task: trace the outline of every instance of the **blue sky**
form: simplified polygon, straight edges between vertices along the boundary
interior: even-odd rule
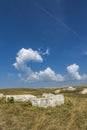
[[[85,0],[53,0],[14,0],[4,0],[0,2],[0,62],[0,88],[11,87],[51,87],[69,85],[76,85],[87,84],[87,1]]]

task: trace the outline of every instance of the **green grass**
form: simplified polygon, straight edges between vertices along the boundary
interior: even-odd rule
[[[57,106],[53,108],[50,107],[46,109],[44,108],[33,107],[30,102],[9,103],[6,103],[4,98],[2,99],[0,99],[0,130],[87,130],[87,95],[81,95],[77,93],[84,88],[82,87],[77,87],[77,90],[73,92],[65,91],[64,92],[61,87],[61,91],[63,91],[60,93],[64,94],[65,98],[65,104],[60,106]],[[16,89],[2,89],[1,88],[0,93],[9,94],[32,94],[37,96],[41,96],[44,92],[50,93],[49,92],[53,93],[56,89],[53,88],[49,89],[28,89],[22,88],[18,89],[14,88]]]

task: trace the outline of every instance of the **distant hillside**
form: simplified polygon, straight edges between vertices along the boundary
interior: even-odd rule
[[[0,99],[0,130],[87,130],[87,94],[83,95],[77,93],[84,89],[82,88],[87,88],[86,86],[78,86],[75,91],[69,91],[65,90],[64,92],[63,88],[47,88],[34,89],[22,88],[4,89],[0,89],[0,93],[7,94],[31,94],[35,95],[39,97],[45,92],[46,93],[55,93],[53,92],[57,89],[60,89],[61,91],[60,93],[64,94],[65,100],[65,101],[64,105],[53,107],[55,108],[50,107],[45,109],[46,108],[42,108],[34,107],[28,102],[9,103],[6,103],[4,98],[2,99]]]

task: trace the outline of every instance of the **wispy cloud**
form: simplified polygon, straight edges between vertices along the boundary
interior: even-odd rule
[[[43,51],[43,55],[49,55],[50,53],[49,49],[45,49],[47,50],[44,52]]]
[[[87,55],[87,51],[83,54]]]
[[[41,49],[39,49],[41,55],[50,55],[50,49],[48,47],[45,51],[41,51]]]
[[[57,22],[61,24],[66,30],[74,34],[75,36],[80,38],[78,33],[73,29],[66,24],[66,23],[56,16],[51,13],[50,11],[43,7],[36,1],[33,0],[35,5],[42,11],[53,19]]]

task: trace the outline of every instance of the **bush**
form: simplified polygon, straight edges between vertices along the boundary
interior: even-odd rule
[[[14,98],[12,97],[8,97],[7,100],[8,103],[14,103]]]

